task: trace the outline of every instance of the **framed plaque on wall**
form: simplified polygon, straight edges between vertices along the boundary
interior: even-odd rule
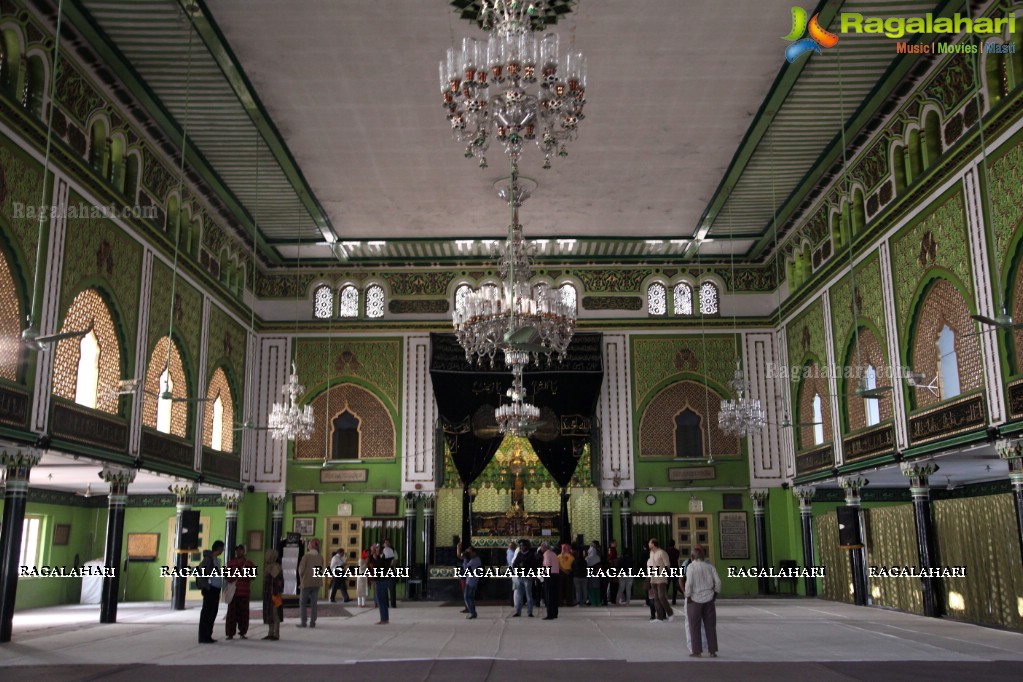
[[[747,512],[723,512],[718,512],[719,552],[720,560],[733,559],[749,559],[749,539],[747,517]]]

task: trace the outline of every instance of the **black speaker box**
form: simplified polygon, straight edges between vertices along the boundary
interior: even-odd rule
[[[836,509],[838,517],[839,537],[839,545],[843,548],[858,548],[862,547],[860,537],[859,508],[851,506],[841,506]]]
[[[186,510],[181,513],[181,522],[180,545],[179,549],[188,550],[199,550],[199,536],[201,531],[200,516],[200,512],[193,510]]]

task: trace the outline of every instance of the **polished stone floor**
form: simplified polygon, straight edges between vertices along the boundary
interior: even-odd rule
[[[261,641],[266,626],[254,622],[249,640],[223,640],[223,605],[214,636],[221,641],[213,645],[197,645],[198,603],[175,613],[164,602],[122,604],[116,625],[99,625],[97,606],[69,606],[16,613],[13,642],[0,645],[0,676],[4,680],[141,680],[188,679],[196,675],[213,679],[292,679],[297,670],[306,680],[342,676],[347,680],[395,678],[404,680],[518,680],[525,671],[542,674],[549,664],[569,666],[572,678],[623,680],[700,670],[715,680],[917,680],[975,676],[985,680],[1023,679],[1023,634],[883,610],[805,599],[723,599],[718,608],[720,658],[689,659],[681,621],[652,625],[646,607],[563,608],[557,621],[512,617],[507,606],[482,606],[478,620],[467,621],[457,608],[426,602],[400,602],[388,626],[378,626],[376,609],[348,609],[349,616],[320,617],[316,629],[296,628],[297,619],[285,620],[280,642]]]

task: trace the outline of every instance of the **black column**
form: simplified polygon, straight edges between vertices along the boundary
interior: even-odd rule
[[[271,526],[270,535],[272,547],[279,552],[283,538],[283,529],[284,503],[286,499],[286,493],[272,493],[268,495],[268,500],[271,506]]]
[[[801,525],[803,550],[803,568],[808,569],[814,566],[814,549],[811,501],[816,491],[813,486],[794,487],[793,492],[799,501],[799,505]],[[817,597],[817,579],[813,577],[805,577],[805,594],[809,597]]]
[[[178,483],[170,486],[169,490],[175,494],[176,500],[175,563],[176,574],[182,577],[172,577],[172,610],[184,610],[188,579],[182,575],[188,564],[188,556],[192,550],[182,549],[184,528],[182,514],[191,509],[197,488],[196,483]]]
[[[760,573],[763,574],[763,569],[768,568],[766,524],[765,513],[765,504],[768,494],[768,489],[751,489],[750,495],[753,502],[755,531],[756,555],[757,566],[761,569]],[[761,576],[758,580],[758,595],[766,595],[769,591],[769,578]]]
[[[928,574],[936,566],[937,562],[934,542],[930,503],[929,477],[936,469],[932,463],[903,463],[902,468],[903,474],[910,479],[910,490],[913,502],[920,571]],[[942,603],[938,578],[926,577],[921,579],[924,616],[940,617],[942,612]]]
[[[109,484],[110,488],[108,499],[108,513],[104,555],[104,575],[102,589],[100,623],[116,623],[117,617],[119,586],[122,557],[122,548],[124,537],[125,511],[128,485],[135,479],[135,470],[107,465],[103,468],[99,477]]]
[[[0,528],[0,605],[0,643],[12,641],[13,618],[20,565],[20,556],[30,471],[40,458],[40,452],[32,448],[13,447],[0,450],[0,463],[6,471],[6,483],[2,521]]]
[[[868,586],[866,573],[864,541],[865,537],[865,526],[861,509],[861,490],[870,482],[860,476],[845,476],[838,479],[839,485],[844,489],[846,506],[853,507],[858,510],[858,524],[860,532],[859,543],[860,547],[849,550],[853,588],[854,605],[867,605]]]
[[[571,543],[572,539],[571,525],[569,517],[569,511],[568,504],[570,496],[567,487],[562,487],[560,495],[560,542],[565,543]]]
[[[614,536],[613,521],[613,495],[605,493],[601,495],[601,536],[602,547],[607,551]]]
[[[472,529],[471,524],[471,495],[468,485],[464,485],[462,493],[462,516],[461,539],[462,549],[471,546]]]
[[[224,555],[228,557],[234,557],[234,549],[237,545],[237,523],[240,504],[243,497],[243,493],[234,491],[222,493],[221,500],[225,505],[225,531],[224,535],[225,549]]]
[[[405,494],[405,515],[404,538],[404,565],[409,571],[409,577],[406,581],[405,598],[406,600],[410,598],[408,581],[414,578],[418,574],[415,570],[416,566],[416,503],[418,496],[413,493]]]
[[[620,519],[622,539],[622,551],[632,553],[632,536],[631,495],[629,492],[624,492],[621,497]],[[632,557],[635,562],[639,557]]]
[[[428,595],[429,577],[430,568],[433,562],[435,546],[435,519],[434,515],[435,495],[432,493],[423,494],[423,505],[424,527],[423,535],[424,547],[424,572],[422,578],[422,587],[423,593],[421,598],[425,599]]]
[[[1007,461],[1017,523],[1017,537],[1020,543],[1021,555],[1021,563],[1023,563],[1023,441],[1002,441],[997,445],[996,450],[1001,458]]]

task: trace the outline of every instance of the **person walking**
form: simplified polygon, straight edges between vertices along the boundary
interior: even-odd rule
[[[680,551],[676,548],[676,543],[674,539],[668,539],[668,546],[665,550],[669,558],[670,568],[674,569],[678,569],[680,564]],[[679,580],[669,579],[672,595],[671,602],[672,606],[677,605],[677,598],[679,591]]]
[[[369,580],[366,574],[369,562],[369,554],[367,550],[362,550],[359,563],[356,581],[357,605],[360,607],[368,607],[367,601],[369,590]]]
[[[465,619],[477,619],[477,614],[475,600],[478,588],[479,580],[478,570],[482,568],[482,562],[471,547],[464,550],[462,569],[466,583],[464,597],[465,604],[468,614]]]
[[[262,639],[275,641],[279,639],[280,624],[283,619],[283,595],[285,583],[282,568],[278,560],[278,552],[274,549],[267,549],[264,554],[263,583],[263,622],[268,625],[268,634]]]
[[[618,590],[616,598],[616,604],[628,606],[630,602],[632,592],[633,578],[630,574],[633,567],[631,557],[628,551],[624,551],[618,559],[615,566],[618,570],[619,574],[618,581]]]
[[[347,579],[343,574],[346,560],[344,549],[340,549],[331,557],[330,568],[332,577],[329,598],[330,603],[336,603],[336,595],[339,589],[342,595],[343,603],[351,601],[347,587]]]
[[[520,617],[523,601],[527,603],[527,617],[533,617],[533,598],[532,589],[533,577],[515,575],[513,579],[513,605],[515,610],[512,617]],[[519,540],[519,549],[514,558],[512,569],[518,572],[527,571],[536,571],[536,554],[532,549],[528,540]]]
[[[255,575],[255,564],[245,555],[245,545],[238,545],[234,550],[234,557],[227,562],[227,578],[228,590],[233,589],[233,594],[228,601],[226,620],[226,639],[231,640],[237,631],[241,639],[247,639],[250,611],[251,582]]]
[[[692,647],[691,657],[700,657],[702,652],[701,622],[706,633],[707,649],[711,657],[717,657],[718,646],[716,628],[716,598],[721,589],[721,580],[716,568],[705,560],[705,554],[702,547],[698,546],[692,549],[692,559],[686,570],[685,592],[688,624]]]
[[[223,553],[224,541],[216,540],[208,550],[203,551],[203,559],[198,568],[197,584],[201,591],[203,600],[199,621],[198,643],[216,643],[212,635],[219,607],[219,603],[223,581],[219,556]]]
[[[300,585],[300,623],[296,625],[301,628],[307,627],[307,606],[311,611],[309,618],[309,627],[316,628],[318,598],[318,594],[323,584],[324,559],[319,553],[319,540],[315,539],[308,540],[307,549],[299,564],[298,570]]]
[[[600,572],[602,562],[598,545],[594,542],[589,547],[586,554],[585,561],[587,572],[586,582],[587,590],[587,605],[592,606],[597,606],[601,605],[600,592],[601,581]]]
[[[667,599],[667,591],[669,560],[667,553],[659,547],[658,539],[651,538],[648,543],[650,554],[647,564],[649,575],[648,584],[656,611],[656,621],[674,621],[674,613]]]

